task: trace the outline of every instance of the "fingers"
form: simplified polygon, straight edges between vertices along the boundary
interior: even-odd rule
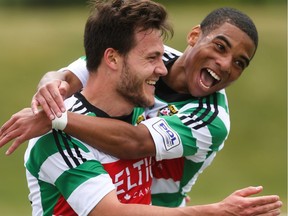
[[[9,133],[3,133],[0,138],[0,147],[3,147],[4,145],[12,140],[18,136],[13,135],[13,131]]]
[[[49,105],[50,96],[49,97],[44,95],[43,97],[38,91],[33,97],[31,104],[32,109],[33,107],[33,112],[34,114],[38,114],[39,110],[38,111],[38,106],[41,106],[42,109],[46,114],[49,119],[52,120],[56,117],[55,116],[51,109],[50,110],[51,103],[53,107],[54,106],[56,106],[52,104],[53,102],[52,103],[51,101]],[[47,101],[46,99],[47,97]],[[54,108],[55,110],[55,107]]]
[[[250,205],[253,206],[266,206],[266,207],[270,206],[271,203],[271,206],[279,204],[280,200],[279,196],[275,195],[269,195],[267,196],[253,197],[249,198],[250,202]],[[267,210],[271,210],[273,209],[269,209]]]
[[[238,190],[233,193],[225,199],[222,203],[221,209],[225,209],[225,212],[231,213],[233,212],[238,214],[236,215],[251,216],[259,215],[271,216],[278,215],[280,211],[280,207],[282,206],[282,202],[280,200],[279,196],[275,195],[257,196],[250,196],[257,194],[263,190],[262,186],[257,187],[249,187]]]
[[[273,202],[268,204],[257,206],[254,207],[253,211],[253,215],[262,216],[270,216],[279,215],[281,212],[280,208],[282,207],[282,202],[280,201],[276,201],[278,202]]]
[[[19,145],[25,141],[23,138],[22,134],[25,134],[26,130],[28,130],[29,126],[25,121],[26,117],[32,116],[33,118],[33,115],[30,108],[27,108],[20,111],[13,115],[12,116],[1,128],[0,141],[0,147],[2,147],[6,144],[14,139],[16,139],[15,140],[12,145],[8,150],[9,151],[5,153],[8,155],[11,154]]]
[[[262,214],[256,215],[259,216],[276,216],[281,215],[281,210],[280,209],[277,209],[273,210],[269,212]]]
[[[13,118],[13,116],[5,123],[4,123],[0,130],[0,137],[2,137],[6,132],[7,134],[7,129],[9,129],[11,125],[13,125],[16,120],[17,119]],[[0,146],[1,148],[1,144]]]
[[[25,143],[25,139],[20,138],[22,137],[17,137],[19,138],[16,138],[12,144],[5,153],[7,156],[11,155],[24,141]]]
[[[50,120],[54,120],[55,116],[60,117],[65,110],[65,108],[63,98],[66,92],[66,86],[59,80],[54,80],[54,81],[47,84],[41,87],[33,97],[32,99],[31,106],[34,114],[38,114],[38,106],[41,106],[44,111]]]
[[[32,111],[34,114],[38,114],[39,110],[38,111],[38,107],[40,107],[40,106],[39,102],[35,99],[35,94],[32,99],[31,106]]]
[[[4,145],[13,140],[14,141],[7,151],[6,156],[12,154],[21,144],[30,139],[44,134],[51,130],[51,121],[47,118],[45,113],[41,110],[36,116],[32,113],[30,108],[20,111],[12,116],[8,122],[3,125],[1,134],[0,139],[0,147],[4,146]]]
[[[13,125],[7,129],[0,137],[0,147],[4,146],[6,144],[12,140],[15,139],[11,146],[8,149],[5,154],[8,155],[12,154],[20,145],[20,144],[24,142],[26,140],[22,140],[21,136],[19,136],[20,134],[18,129],[17,131],[17,127],[14,131],[14,125]]]
[[[8,121],[4,123],[0,129],[0,139],[4,138],[8,139],[10,138],[6,135],[8,134],[12,131],[13,131],[15,127],[14,128],[15,123],[19,118],[20,117],[19,114],[21,112],[29,112],[29,110],[25,109],[22,110],[18,113],[12,115],[10,119]],[[0,141],[0,147],[2,147],[4,145],[3,142]]]
[[[245,188],[235,191],[235,193],[233,194],[243,197],[245,197],[257,194],[261,192],[262,192],[263,188],[264,187],[260,186],[255,187],[252,186]]]

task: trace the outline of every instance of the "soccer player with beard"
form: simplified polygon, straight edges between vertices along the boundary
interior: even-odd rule
[[[97,118],[93,118],[86,116],[82,117],[74,113],[66,112],[62,114],[69,119],[62,122],[62,118],[54,120],[53,128],[59,123],[64,131],[104,151],[121,158],[132,159],[150,156],[155,156],[157,162],[153,167],[154,180],[152,189],[153,197],[153,204],[171,206],[185,205],[185,195],[191,188],[198,176],[212,161],[216,154],[223,146],[229,132],[230,127],[228,106],[224,88],[239,78],[243,71],[249,64],[255,53],[258,43],[257,31],[252,21],[244,14],[234,9],[228,8],[220,8],[209,14],[199,26],[194,27],[188,37],[188,47],[182,54],[170,48],[166,47],[163,59],[169,72],[167,76],[161,78],[156,85],[156,103],[151,109],[147,109],[144,115],[139,116],[139,125],[135,127],[116,120]],[[39,89],[38,93],[34,97],[33,104],[34,110],[36,105],[41,105],[50,117],[45,98],[52,109],[57,113],[64,108],[61,103],[61,96],[67,96],[73,87],[68,90],[63,86],[67,83],[58,80]],[[1,137],[1,145],[19,134],[22,136],[12,144],[12,152],[19,144],[32,135],[19,130],[18,126],[7,129],[21,118],[15,116],[4,127]],[[85,72],[86,63],[84,59],[80,59],[66,68],[76,74],[80,71]],[[243,202],[249,201],[244,197],[258,193],[262,190],[252,187],[236,192],[237,196],[241,197]],[[77,83],[70,72],[60,74],[67,80],[73,80]],[[249,202],[244,209],[257,206],[261,209],[262,205]],[[60,108],[49,102],[52,96]],[[151,86],[157,79],[151,79],[146,81]],[[78,86],[85,85],[85,78],[82,83],[78,81]],[[47,129],[51,128],[51,122],[45,124]],[[3,137],[4,133],[9,134],[8,138]],[[257,214],[264,213],[257,210]],[[59,86],[61,93],[57,92]],[[274,215],[275,211],[269,213]]]

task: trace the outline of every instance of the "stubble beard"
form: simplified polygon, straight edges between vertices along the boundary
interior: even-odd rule
[[[120,81],[118,84],[117,88],[117,92],[125,98],[128,102],[133,104],[136,107],[148,107],[153,105],[145,95],[142,88],[143,82],[143,81],[138,78],[137,73],[136,71],[131,71],[129,66],[125,61],[124,63],[120,77]]]

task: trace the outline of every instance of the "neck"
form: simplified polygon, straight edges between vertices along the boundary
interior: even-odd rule
[[[162,77],[163,80],[170,88],[179,93],[189,93],[187,85],[186,75],[185,71],[185,67],[184,62],[185,56],[182,55],[175,61],[169,70],[168,74],[164,77]]]
[[[83,90],[82,93],[89,103],[107,113],[109,116],[114,117],[128,115],[133,111],[134,105],[130,103],[124,98],[116,92],[115,87],[114,85],[113,87],[113,80],[101,77],[99,74],[90,74],[87,84]]]

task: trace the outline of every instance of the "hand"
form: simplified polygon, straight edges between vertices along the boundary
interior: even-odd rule
[[[32,99],[31,106],[33,113],[36,114],[38,113],[38,106],[41,106],[44,111],[49,119],[53,120],[56,116],[61,118],[62,112],[65,112],[65,108],[64,101],[62,101],[66,98],[69,87],[69,84],[65,81],[63,81],[58,79],[56,80],[52,80],[38,88],[38,90]]]
[[[280,215],[280,207],[283,205],[278,196],[274,195],[265,196],[251,197],[250,196],[260,193],[264,189],[261,185],[260,187],[249,187],[236,191],[219,203],[219,209],[224,212],[219,215],[226,215],[257,216],[255,215],[269,216]]]
[[[12,140],[15,139],[14,141],[7,151],[5,155],[10,155],[24,142],[30,139],[44,134],[51,130],[52,125],[50,121],[45,114],[44,111],[41,111],[35,116],[30,108],[26,108],[14,114],[1,128],[0,131],[0,148]]]

